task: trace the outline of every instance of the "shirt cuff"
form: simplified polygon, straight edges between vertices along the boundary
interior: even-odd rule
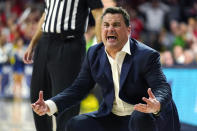
[[[51,116],[58,111],[57,107],[54,101],[50,100],[46,100],[48,101],[45,101],[45,105],[46,103],[50,110],[51,111],[47,112],[47,115]]]

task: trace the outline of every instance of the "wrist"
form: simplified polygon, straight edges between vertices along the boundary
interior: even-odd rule
[[[161,105],[159,101],[158,104],[157,108],[155,112],[152,113],[157,116],[159,115],[161,110]]]
[[[160,112],[160,110],[157,111],[152,113],[156,116],[159,116]]]
[[[50,111],[50,109],[48,105],[46,103],[47,109],[47,113],[51,112]]]

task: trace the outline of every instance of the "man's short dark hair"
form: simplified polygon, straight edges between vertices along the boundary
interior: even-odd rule
[[[126,10],[121,7],[110,7],[106,9],[105,10],[101,18],[103,21],[103,17],[107,14],[109,13],[112,14],[121,14],[123,17],[125,23],[127,27],[130,26],[130,17]]]

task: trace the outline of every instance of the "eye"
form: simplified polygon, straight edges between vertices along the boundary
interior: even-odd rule
[[[103,26],[105,28],[109,27],[109,24],[108,23],[104,23]]]
[[[104,27],[108,27],[108,25],[104,25]]]
[[[115,23],[114,22],[113,27],[117,28],[115,27],[120,27],[120,23]]]

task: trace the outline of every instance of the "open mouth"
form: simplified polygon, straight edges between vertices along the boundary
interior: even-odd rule
[[[107,40],[116,40],[118,38],[115,36],[107,36]]]

